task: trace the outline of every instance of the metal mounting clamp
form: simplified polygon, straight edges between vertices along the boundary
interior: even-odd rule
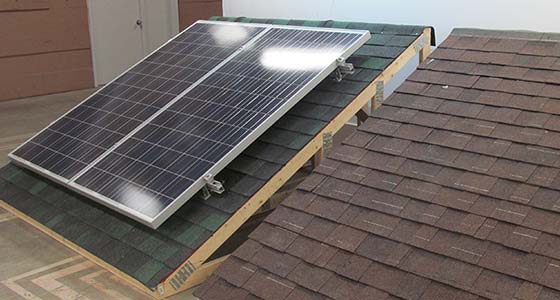
[[[221,182],[214,179],[213,175],[212,174],[208,174],[203,177],[203,178],[206,183],[206,185],[202,188],[201,193],[202,191],[202,198],[206,200],[206,199],[210,198],[212,192],[219,194],[222,194],[225,190]]]
[[[335,71],[335,78],[337,82],[341,82],[346,75],[350,75],[354,74],[355,70],[353,64],[349,63],[346,62],[344,58],[341,57],[337,59],[337,68]]]

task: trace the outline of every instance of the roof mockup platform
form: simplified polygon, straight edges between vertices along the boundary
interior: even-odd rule
[[[432,32],[430,28],[423,27],[349,23],[270,20],[266,23],[276,22],[291,25],[310,25],[369,30],[373,37],[347,60],[355,65],[356,72],[339,83],[329,78],[323,81],[214,178],[223,182],[227,192],[221,195],[213,195],[209,200],[193,199],[184,205],[157,229],[152,229],[97,204],[61,186],[14,165],[8,165],[1,170],[0,199],[4,200],[2,205],[28,222],[129,282],[155,297],[166,297],[203,281],[217,265],[218,261],[208,261],[209,257],[302,166],[323,147],[323,136],[331,136],[372,99],[376,92],[376,87],[388,80],[403,66],[419,52],[428,51]],[[251,22],[251,19],[242,18],[229,21]]]
[[[200,299],[270,299],[281,300],[310,299],[397,299],[420,300],[445,299],[560,299],[560,212],[558,204],[560,199],[560,42],[557,35],[522,32],[506,32],[463,29],[454,31],[383,105],[319,166],[305,182],[268,217],[197,292]]]

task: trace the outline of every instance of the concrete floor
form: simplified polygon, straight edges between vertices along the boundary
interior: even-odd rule
[[[0,300],[7,300],[111,300],[148,300],[152,299],[133,287],[117,278],[107,271],[97,266],[43,233],[0,208]],[[13,149],[93,92],[93,89],[1,102],[0,103],[0,166],[8,162],[7,154]],[[187,291],[169,298],[175,300],[181,299],[188,300],[195,299],[192,295],[192,291]]]

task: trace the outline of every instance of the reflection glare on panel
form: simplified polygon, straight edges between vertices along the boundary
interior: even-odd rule
[[[120,198],[120,202],[124,205],[139,211],[148,216],[155,216],[160,213],[163,207],[162,203],[155,197],[149,192],[141,189],[133,185],[129,185],[127,188],[123,189],[122,195]]]
[[[269,69],[276,70],[286,70],[309,71],[313,71],[322,69],[338,58],[341,49],[332,49],[332,51],[325,51],[319,52],[315,50],[311,50],[294,48],[270,48],[265,50],[260,57],[260,61],[262,65]]]
[[[234,25],[228,26],[218,26],[212,27],[210,31],[215,41],[219,44],[223,44],[225,45],[241,41],[246,40],[249,34],[246,28],[240,26]]]

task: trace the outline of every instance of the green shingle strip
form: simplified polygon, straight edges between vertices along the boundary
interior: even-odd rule
[[[129,223],[123,222],[122,220],[113,218],[110,223],[106,226],[101,227],[101,225],[99,228],[114,238],[121,238],[130,231],[133,227],[133,225]]]
[[[376,78],[382,73],[380,70],[367,69],[363,68],[355,68],[355,73],[351,75],[347,75],[344,80],[355,81],[364,82],[369,85]]]
[[[295,132],[273,127],[265,132],[260,138],[260,140],[269,143],[277,145],[284,146],[290,149],[297,150],[301,149],[311,140],[313,136],[302,135]]]
[[[63,214],[59,214],[47,222],[43,223],[46,227],[51,228],[51,229],[63,220],[63,219],[67,216]]]
[[[72,219],[65,219],[52,228],[53,230],[63,236],[68,238],[70,240],[75,240],[81,237],[85,231],[87,231],[89,227],[84,223],[74,218]],[[111,240],[107,238],[103,240]]]
[[[113,265],[117,264],[121,260],[129,253],[135,249],[119,240],[113,239],[108,242],[101,250],[104,254],[103,257],[105,261]]]
[[[327,123],[323,121],[304,118],[299,117],[291,115],[287,115],[277,122],[274,126],[275,128],[282,129],[294,132],[305,135],[311,136],[315,136]]]
[[[355,53],[355,55],[367,56],[371,56],[387,58],[395,58],[399,56],[404,50],[404,48],[400,47],[385,46],[373,45],[365,45],[358,49]]]
[[[338,28],[343,29],[348,28],[348,27],[350,23],[348,22],[332,21],[327,25],[329,25],[328,27],[334,28]]]
[[[261,180],[254,177],[248,176],[243,176],[231,189],[232,191],[244,196],[249,197],[255,194],[266,182],[266,181]]]
[[[176,266],[178,266],[185,262],[187,258],[188,258],[192,255],[193,251],[192,249],[186,248],[181,248],[178,250],[165,261],[166,266],[171,266],[172,269],[176,269]]]
[[[145,239],[142,243],[138,245],[137,249],[151,256],[152,256],[155,250],[164,243],[164,241],[156,236],[150,236],[149,238]]]
[[[274,19],[272,22],[272,24],[279,25],[289,25],[287,24],[291,21],[288,19]]]
[[[255,18],[250,20],[251,23],[255,23],[270,24],[271,22],[271,20],[269,19]]]
[[[235,159],[228,167],[240,173],[248,175],[255,176],[264,165],[268,163],[268,162],[250,157],[251,156],[241,155]]]
[[[215,231],[229,216],[223,212],[216,209],[201,202],[196,202],[187,209],[181,208],[175,214],[194,224],[197,224],[204,228],[211,231]],[[218,224],[216,222],[222,219],[222,222]]]
[[[221,195],[214,195],[209,199],[205,201],[205,204],[230,214],[234,213],[242,204],[246,202],[248,198],[238,194],[231,192],[227,192]]]
[[[426,27],[424,26],[399,25],[389,24],[381,24],[361,22],[345,22],[329,20],[312,20],[280,19],[268,19],[239,17],[222,17],[214,16],[210,18],[210,20],[244,22],[259,23],[283,25],[304,26],[319,27],[342,28],[363,30],[367,30],[373,33],[408,35],[420,35]]]
[[[372,33],[377,33],[382,32],[385,25],[385,24],[366,23],[362,22],[350,22],[347,28],[349,29],[364,30],[370,31]]]
[[[35,207],[29,214],[31,217],[42,223],[46,223],[48,222],[62,213],[63,212],[61,212],[57,210],[51,209],[50,205],[42,203],[38,203]]]
[[[328,122],[335,116],[340,112],[340,108],[330,106],[313,104],[305,102],[300,102],[295,105],[296,109],[289,112],[290,115],[298,116],[308,118],[316,119]]]
[[[260,159],[271,162],[281,164],[286,164],[297,152],[297,151],[283,147],[263,142],[259,140],[252,144],[247,149],[244,154]],[[296,106],[300,104],[298,103]]]
[[[304,26],[313,27],[324,27],[327,22],[328,21],[311,20],[307,20],[309,21],[304,21],[302,25]]]
[[[159,271],[154,274],[152,278],[148,281],[146,285],[150,287],[155,287],[160,283],[162,278],[166,278],[173,270],[167,267],[168,266],[163,266]]]
[[[347,62],[353,63],[355,67],[371,69],[378,70],[384,70],[387,66],[393,62],[393,59],[386,58],[372,57],[365,57],[353,56],[349,58],[348,57]]]
[[[308,22],[305,20],[300,20],[293,19],[289,20],[289,21],[287,25],[296,26],[304,26],[305,22]]]
[[[356,96],[346,94],[324,91],[314,90],[301,100],[304,102],[310,104],[315,104],[325,106],[330,106],[339,108],[343,108],[351,102]],[[350,75],[345,79],[350,79],[353,77],[358,75],[363,70],[356,70],[356,73],[354,75]]]
[[[48,186],[48,184],[44,182],[40,181],[33,185],[29,191],[31,194],[36,195],[38,194]]]
[[[414,35],[413,36],[401,35],[396,35],[390,36],[389,34],[389,37],[391,37],[385,45],[405,48],[411,45],[418,37]]]
[[[229,215],[219,214],[210,214],[199,223],[201,226],[213,232],[217,230],[219,227],[225,223],[229,217]]]
[[[165,262],[166,261],[174,254],[179,250],[179,248],[171,244],[167,243],[162,243],[153,251],[152,252],[151,257],[159,261]]]
[[[366,42],[366,45],[387,45],[390,40],[394,37],[394,35],[378,34],[374,33],[370,36],[372,37]]]
[[[116,215],[100,207],[94,207],[87,205],[87,202],[81,201],[84,206],[68,211],[68,213],[101,230],[114,238],[120,239],[132,229],[133,225],[127,218],[120,215]]]
[[[121,240],[125,243],[133,247],[138,248],[146,239],[150,238],[153,234],[153,232],[148,228],[139,224],[138,224],[134,227],[119,240]]]
[[[164,264],[153,259],[150,259],[139,268],[133,275],[137,279],[142,282],[146,282],[146,283],[157,273],[163,268],[165,267]]]
[[[141,268],[147,263],[153,259],[153,258],[135,249],[133,249],[115,264],[114,265],[119,269],[142,282],[142,283],[147,284],[145,281],[141,281],[136,272]]]
[[[195,249],[199,246],[202,241],[207,239],[211,234],[208,230],[201,226],[192,223],[185,227],[185,228],[181,233],[176,235],[174,238],[178,242],[187,246],[190,248]]]
[[[340,82],[331,83],[329,82],[323,82],[319,84],[317,88],[322,91],[336,92],[341,93],[352,95],[357,95],[361,93],[365,87],[369,86],[369,82],[359,82],[353,81],[343,80]]]
[[[239,18],[234,18],[233,21],[238,22],[247,23],[251,23],[253,19],[252,18],[242,17],[237,17]]]
[[[103,249],[111,240],[108,236],[95,228],[90,227],[83,231],[82,233],[77,239],[71,240],[76,244],[91,253],[102,258],[104,254]]]
[[[382,32],[388,34],[405,34],[418,35],[422,33],[425,28],[425,27],[421,26],[405,25],[385,24],[385,25]]]
[[[33,174],[32,173],[21,170],[14,172],[7,177],[7,181],[22,189],[27,190],[31,189],[38,182],[38,178]]]
[[[4,200],[15,208],[19,210],[27,213],[31,211],[35,208],[36,202],[29,194],[24,192],[19,188],[8,182],[4,182],[4,186],[0,191],[0,200]]]
[[[14,164],[9,163],[2,167],[0,167],[0,179],[5,179],[3,180],[8,181],[8,178],[14,173],[19,171],[21,169]]]
[[[276,173],[278,172],[281,167],[281,165],[274,163],[269,162],[258,159],[242,154],[233,161],[228,167],[229,168],[243,174],[255,177],[261,179],[266,180],[272,177]]]

